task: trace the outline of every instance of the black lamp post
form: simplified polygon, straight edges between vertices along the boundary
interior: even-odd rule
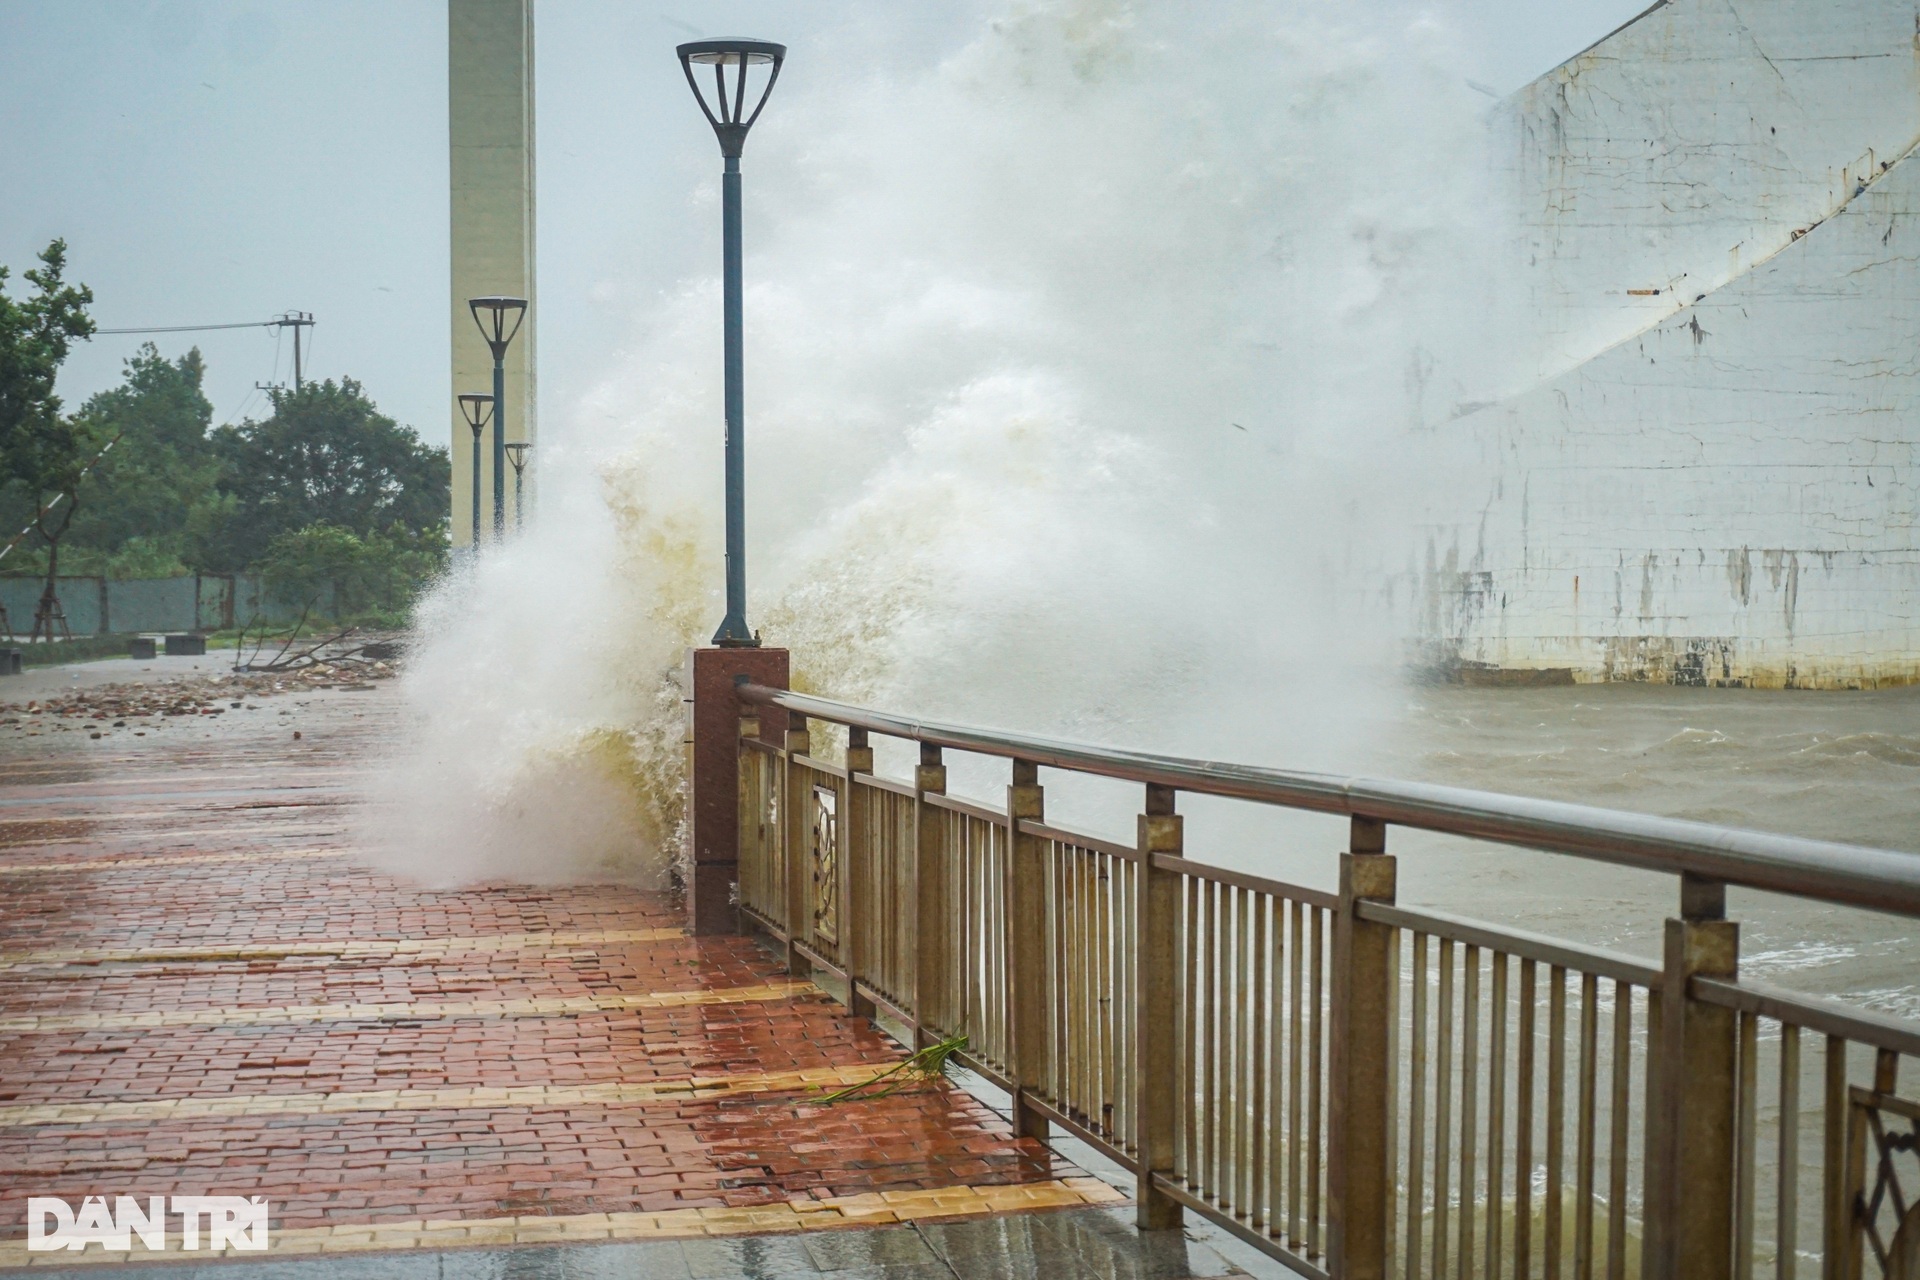
[[[457,396],[463,415],[473,433],[471,500],[471,546],[477,550],[481,540],[480,505],[482,435],[493,413],[495,401],[493,396],[479,393],[463,393]]]
[[[504,537],[505,459],[504,436],[504,357],[524,318],[528,304],[525,299],[497,296],[470,299],[470,309],[489,347],[494,361],[492,433],[493,449],[493,538],[497,542]]]
[[[755,647],[760,642],[746,624],[744,532],[744,405],[740,159],[748,133],[769,97],[787,52],[783,45],[754,39],[716,39],[684,43],[676,49],[687,79],[718,140],[723,156],[723,323],[724,327],[726,614],[712,642],[722,647]],[[750,67],[767,66],[767,79],[750,111],[745,100]],[[712,68],[715,102],[711,106],[694,71],[695,65]],[[733,85],[728,84],[728,67],[733,69]]]
[[[527,464],[526,456],[532,447],[532,443],[527,441],[515,441],[506,443],[505,448],[513,466],[515,475],[514,496],[514,529],[517,535],[523,528],[523,500],[522,495],[524,470]]]

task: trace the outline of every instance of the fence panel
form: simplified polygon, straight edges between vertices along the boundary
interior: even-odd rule
[[[1046,1075],[1033,1086],[1036,1096],[1118,1157],[1131,1158],[1136,1151],[1132,1091],[1135,1044],[1135,961],[1132,954],[1138,886],[1136,851],[1032,823],[1024,828],[1041,837],[1045,871],[1045,979],[1040,996],[1047,1011],[1048,1050]]]
[[[1216,784],[1214,795],[1262,796],[1249,770],[1118,754],[906,721],[797,695],[758,693],[793,714],[849,713],[849,770],[809,758],[805,729],[787,734],[788,750],[742,739],[740,897],[747,916],[850,978],[856,1008],[880,999],[912,1020],[916,1043],[964,1033],[967,1062],[1016,1091],[1016,1115],[1056,1120],[1140,1173],[1143,1217],[1168,1226],[1184,1205],[1308,1276],[1379,1273],[1380,1249],[1355,1250],[1354,1222],[1386,1222],[1385,1274],[1399,1280],[1616,1280],[1673,1273],[1677,1258],[1693,1257],[1737,1280],[1911,1280],[1920,1275],[1920,1102],[1899,1092],[1902,1058],[1920,1055],[1920,1028],[1908,1021],[1737,979],[1737,944],[1713,870],[1812,898],[1854,903],[1878,884],[1890,909],[1920,916],[1920,884],[1904,856],[1480,796],[1415,788],[1396,801],[1407,812],[1445,811],[1420,825],[1610,859],[1623,842],[1642,849],[1617,860],[1681,872],[1681,919],[1669,921],[1663,965],[1394,902],[1390,891],[1348,883],[1348,869],[1379,850],[1386,819],[1359,814],[1339,896],[1205,865],[1183,856],[1170,775]],[[1147,782],[1138,849],[1041,823],[1036,760]],[[946,796],[942,746],[1005,755],[1015,768],[1008,812]],[[872,776],[869,730],[920,742],[914,785]],[[1285,781],[1319,808],[1324,779]],[[1141,1022],[1167,1020],[1167,1059]],[[1028,924],[1015,972],[1014,907]],[[1679,851],[1669,866],[1643,850],[1665,842]],[[1139,947],[1166,958],[1143,970]]]
[[[910,786],[859,775],[852,780],[858,801],[865,806],[865,820],[849,833],[848,851],[857,907],[852,944],[851,976],[896,1009],[912,1015],[916,985],[915,836],[914,792]]]

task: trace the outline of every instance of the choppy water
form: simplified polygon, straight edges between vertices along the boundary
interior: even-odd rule
[[[1432,781],[1920,852],[1920,688],[1851,693],[1803,693],[1613,685],[1529,690],[1418,690],[1382,765],[1400,774]],[[1677,880],[1575,859],[1497,849],[1409,834],[1402,841],[1404,898],[1648,955],[1657,954],[1659,921],[1674,910]],[[1920,921],[1734,891],[1729,913],[1743,922],[1743,973],[1812,991],[1850,996],[1890,1012],[1920,1017]]]

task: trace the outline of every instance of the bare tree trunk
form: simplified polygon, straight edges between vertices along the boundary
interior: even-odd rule
[[[72,635],[57,595],[57,562],[59,541],[70,525],[77,503],[77,493],[70,492],[64,515],[57,530],[49,531],[44,523],[44,506],[41,516],[36,519],[36,526],[47,543],[49,551],[45,584],[37,606],[29,639],[53,642],[57,627],[61,638],[71,639]]]

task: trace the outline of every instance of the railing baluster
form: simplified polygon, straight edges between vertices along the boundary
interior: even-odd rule
[[[1563,1247],[1565,1097],[1566,1071],[1566,969],[1554,964],[1549,971],[1549,991],[1546,1144],[1546,1199],[1544,1207],[1544,1280],[1561,1280]]]
[[[1510,956],[1494,950],[1489,955],[1491,970],[1491,992],[1489,1020],[1490,1042],[1489,1060],[1486,1237],[1486,1275],[1489,1280],[1499,1280],[1502,1271],[1504,1236],[1504,1179],[1508,1018],[1507,1012]]]
[[[785,734],[786,761],[784,770],[783,819],[787,945],[787,966],[791,977],[810,978],[813,968],[799,948],[810,934],[811,821],[812,803],[804,766],[796,758],[806,756],[811,748],[807,719],[795,716]]]
[[[875,763],[866,730],[855,727],[848,731],[846,801],[840,834],[841,850],[837,863],[841,885],[840,960],[847,968],[850,1013],[871,1020],[878,1012],[873,1003],[861,990],[862,983],[874,984],[873,964],[875,918],[871,915],[873,848],[873,802],[880,795],[855,781],[858,774],[871,774]]]
[[[1598,977],[1591,972],[1581,976],[1580,1049],[1576,1130],[1576,1173],[1573,1280],[1593,1280],[1595,1175],[1598,1156],[1596,1141],[1596,1099],[1598,1044]]]
[[[1304,995],[1303,966],[1307,944],[1304,926],[1305,905],[1296,900],[1293,905],[1290,939],[1291,952],[1290,959],[1291,996],[1288,1009],[1290,1040],[1289,1067],[1289,1133],[1288,1152],[1289,1174],[1289,1244],[1295,1248],[1303,1248],[1306,1242],[1304,1167],[1304,1125],[1302,1113],[1302,1100],[1305,1042],[1303,1036]]]
[[[1360,918],[1361,902],[1393,902],[1396,884],[1396,861],[1385,853],[1385,824],[1356,816],[1350,823],[1350,850],[1340,860],[1340,909],[1334,920],[1329,1136],[1328,1270],[1343,1280],[1385,1280],[1391,1240],[1392,1154],[1389,1126],[1390,1098],[1395,1079],[1391,1062],[1393,999],[1399,973],[1393,965],[1394,928]]]
[[[1022,820],[1041,821],[1044,816],[1044,789],[1038,783],[1038,766],[1015,759],[1007,795],[1007,816],[1010,859],[1010,966],[1005,989],[1012,1050],[1009,1063],[1013,1086],[1015,1135],[1045,1141],[1050,1131],[1046,1120],[1030,1107],[1029,1092],[1045,1095],[1049,1068],[1045,990],[1046,960],[1046,856],[1041,837],[1020,830]]]
[[[1778,1177],[1776,1215],[1776,1280],[1796,1280],[1797,1269],[1798,1181],[1801,1086],[1800,1027],[1783,1022],[1779,1092],[1780,1137],[1778,1148]]]
[[[1198,1002],[1201,998],[1199,983],[1199,882],[1188,877],[1179,877],[1183,925],[1182,938],[1184,996],[1180,1017],[1182,1069],[1179,1100],[1184,1121],[1181,1171],[1188,1190],[1197,1193],[1200,1181],[1201,1150],[1199,1143],[1197,1098],[1200,1078]],[[1143,857],[1143,874],[1149,877],[1148,889],[1155,869]],[[1148,925],[1143,923],[1142,939],[1146,938]],[[1143,922],[1146,915],[1143,897]],[[1143,1013],[1142,1036],[1145,1025]]]
[[[1648,1156],[1647,1239],[1656,1243],[1650,1274],[1680,1280],[1731,1280],[1735,1214],[1736,1121],[1738,1073],[1737,1013],[1692,999],[1688,986],[1694,976],[1732,977],[1737,969],[1738,926],[1724,919],[1725,887],[1682,876],[1680,918],[1667,920],[1662,1003],[1663,1027],[1658,1063],[1660,1115],[1657,1144],[1650,1144]]]
[[[1143,815],[1138,820],[1137,844],[1141,858],[1139,933],[1136,950],[1140,981],[1135,1023],[1140,1069],[1133,1083],[1139,1127],[1135,1217],[1142,1230],[1179,1227],[1183,1216],[1180,1204],[1155,1185],[1154,1178],[1172,1174],[1179,1088],[1174,1046],[1163,1030],[1174,1024],[1177,926],[1181,894],[1181,875],[1154,866],[1155,853],[1178,854],[1182,848],[1182,821],[1174,812],[1175,793],[1169,788],[1148,785]]]
[[[1114,1127],[1114,1115],[1113,990],[1114,958],[1112,952],[1112,929],[1113,889],[1110,860],[1103,853],[1089,853],[1089,859],[1096,868],[1099,893],[1096,938],[1097,961],[1092,992],[1097,1000],[1099,1040],[1097,1061],[1100,1079],[1094,1119],[1099,1133],[1112,1134]]]
[[[1516,1101],[1514,1175],[1515,1198],[1513,1275],[1519,1280],[1532,1280],[1532,1208],[1531,1197],[1533,1173],[1535,1030],[1536,1024],[1536,964],[1532,959],[1521,958],[1519,977],[1515,1096]]]
[[[1261,1233],[1267,1228],[1267,1177],[1272,1170],[1264,1155],[1267,1148],[1267,1056],[1271,1051],[1267,1037],[1267,919],[1273,915],[1273,895],[1260,893],[1254,897],[1254,932],[1246,950],[1252,973],[1252,989],[1248,994],[1248,1017],[1254,1038],[1254,1050],[1245,1063],[1252,1092],[1252,1116],[1246,1137],[1246,1218]]]
[[[1634,997],[1632,985],[1618,979],[1614,982],[1613,1053],[1609,1120],[1610,1124],[1607,1280],[1624,1280],[1626,1272],[1627,1207],[1630,1106],[1630,1085],[1632,1054],[1631,1028]]]
[[[1442,937],[1438,943],[1439,976],[1438,1008],[1436,1021],[1437,1053],[1435,1088],[1434,1220],[1432,1230],[1433,1280],[1447,1280],[1450,1244],[1450,1225],[1452,1152],[1453,1046],[1455,972],[1454,940]]]
[[[1421,1229],[1424,1218],[1425,1170],[1426,1079],[1427,1063],[1428,935],[1416,932],[1411,935],[1411,1051],[1407,1153],[1406,1230],[1404,1256],[1404,1280],[1421,1280]]]
[[[1249,1095],[1247,1080],[1250,1053],[1248,1009],[1247,936],[1249,924],[1249,893],[1244,887],[1236,886],[1232,888],[1232,915],[1230,923],[1233,947],[1233,962],[1229,969],[1230,992],[1225,1006],[1229,1012],[1232,1031],[1230,1058],[1232,1093],[1228,1115],[1230,1178],[1223,1190],[1236,1217],[1245,1218],[1248,1212],[1246,1130]]]
[[[1082,1121],[1088,1123],[1097,1108],[1095,1058],[1097,1040],[1095,1032],[1096,1000],[1094,989],[1094,878],[1090,861],[1084,852],[1075,852],[1075,925],[1076,929],[1075,968],[1078,995],[1075,1026],[1076,1046],[1076,1109]]]
[[[948,780],[940,748],[922,745],[915,780],[913,865],[916,908],[914,990],[916,1048],[923,1048],[953,1028],[949,1010],[944,1002],[948,981],[948,932],[951,926],[944,845],[947,831],[946,813],[927,801],[926,796],[944,794]]]
[[[1460,1231],[1458,1261],[1460,1280],[1473,1280],[1475,1265],[1475,1218],[1478,1199],[1478,1188],[1476,1164],[1479,1042],[1478,1025],[1480,978],[1480,948],[1470,945],[1464,951],[1461,1126],[1460,1131]]]
[[[1853,1280],[1846,1269],[1852,1238],[1851,1206],[1847,1197],[1847,1119],[1848,1115],[1847,1040],[1830,1034],[1826,1039],[1824,1091],[1823,1196],[1823,1241],[1822,1280]]]
[[[1202,1061],[1198,1108],[1201,1119],[1200,1138],[1202,1146],[1201,1180],[1198,1192],[1204,1199],[1213,1200],[1217,1196],[1219,1148],[1217,1116],[1218,1097],[1217,1078],[1218,983],[1217,966],[1218,942],[1217,902],[1219,885],[1208,879],[1200,883],[1201,899],[1201,922],[1202,996],[1200,1053]]]
[[[1323,1083],[1327,1071],[1323,1035],[1323,999],[1325,967],[1324,909],[1316,906],[1311,910],[1309,1031],[1310,1035],[1309,1060],[1310,1066],[1307,1126],[1308,1134],[1308,1253],[1310,1257],[1323,1256],[1322,1214],[1324,1165],[1322,1157],[1323,1113]]]
[[[1662,1120],[1663,1108],[1660,1100],[1661,1072],[1659,1067],[1665,1022],[1662,1010],[1662,991],[1658,984],[1646,991],[1646,1057],[1644,1068],[1642,1146],[1642,1228],[1641,1269],[1643,1277],[1657,1277],[1660,1260],[1655,1251],[1659,1248],[1659,1219],[1656,1210],[1650,1206],[1659,1193],[1656,1131]]]
[[[1738,1020],[1738,1115],[1736,1141],[1734,1272],[1736,1280],[1753,1280],[1753,1267],[1756,1163],[1754,1150],[1757,1134],[1756,1116],[1758,1019],[1753,1013],[1741,1013]]]

